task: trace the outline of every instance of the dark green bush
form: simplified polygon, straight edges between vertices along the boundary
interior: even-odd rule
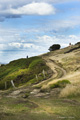
[[[57,87],[62,88],[66,86],[66,84],[70,84],[70,81],[68,80],[61,80],[63,81],[59,81],[55,83],[50,85],[51,90],[53,88],[59,88]]]
[[[60,49],[61,46],[58,44],[52,44],[54,45],[50,46],[49,50],[52,51]]]

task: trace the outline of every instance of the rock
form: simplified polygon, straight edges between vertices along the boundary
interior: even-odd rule
[[[32,94],[34,95],[39,93],[41,91],[39,89],[35,89],[31,92],[29,93]]]

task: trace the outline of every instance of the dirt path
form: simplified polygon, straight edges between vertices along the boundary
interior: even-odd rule
[[[37,84],[38,85],[46,84],[46,83],[51,81],[52,80],[63,78],[66,74],[66,70],[65,70],[54,62],[54,60],[48,57],[43,57],[43,58],[45,61],[47,66],[49,66],[49,67],[53,72],[53,73],[52,77],[48,79]],[[35,87],[37,85],[32,86]],[[58,68],[59,71],[57,71]],[[60,74],[59,72],[60,70]]]
[[[65,76],[66,74],[66,70],[61,67],[55,63],[52,59],[49,59],[49,63],[53,64],[51,66],[47,65],[50,67],[51,67],[52,71],[54,68],[59,68],[62,73],[62,74],[61,78]],[[57,74],[59,73],[55,70],[57,73]],[[60,78],[60,77],[59,76],[59,78]]]

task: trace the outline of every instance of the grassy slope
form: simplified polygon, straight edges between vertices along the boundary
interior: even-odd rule
[[[71,82],[72,83],[68,86],[64,88],[53,88],[50,95],[43,97],[38,97],[40,98],[33,96],[25,99],[21,98],[8,98],[2,97],[0,100],[0,119],[3,120],[38,120],[72,120],[79,120],[80,118],[80,90],[79,83],[80,85],[80,79],[78,78],[79,80],[77,80],[77,77],[73,77],[68,77],[68,81],[69,79]],[[70,48],[67,48],[54,52],[49,53],[46,55],[43,56],[53,57],[53,59],[60,60],[58,64],[62,65],[66,70],[68,75],[72,75],[76,72],[78,72],[80,71],[79,67],[80,61],[80,49],[79,49],[76,51],[72,51],[71,53],[67,53],[65,54],[66,51],[69,51]],[[57,95],[57,90],[60,89],[61,93],[61,95],[60,92]],[[63,96],[61,97],[59,97],[59,95]],[[33,65],[32,63],[32,65],[30,64],[32,67]],[[77,94],[77,90],[79,91]],[[75,82],[77,83],[75,85]],[[74,45],[73,48],[75,47]],[[21,69],[23,68],[18,68]],[[46,93],[45,91],[44,94]],[[78,81],[78,84],[77,82]],[[48,82],[47,83],[48,85]],[[69,93],[66,93],[67,92]]]
[[[44,58],[45,56],[47,60],[47,58],[52,60],[56,62],[55,63],[66,71],[66,77],[65,75],[62,79],[61,77],[62,81],[64,79],[70,80],[72,84],[73,83],[75,82],[75,83],[79,82],[80,83],[79,81],[80,77],[79,78],[80,66],[80,47],[77,45],[73,45],[73,46],[62,49],[61,50],[53,51],[47,54],[44,54]],[[58,81],[58,77],[57,75],[56,79],[54,79],[50,81],[45,82],[46,86],[47,86],[52,83],[53,84],[57,79]],[[57,68],[56,71],[58,72],[59,78],[62,71]],[[70,52],[67,53],[67,51],[71,51]],[[74,49],[77,48],[79,49]],[[73,51],[70,50],[72,49]]]
[[[43,60],[39,57],[30,57],[32,58],[25,59],[21,59],[13,61],[6,65],[0,67],[0,89],[4,89],[5,80],[7,82],[7,86],[8,88],[12,86],[11,85],[10,81],[13,80],[16,86],[19,86],[21,83],[21,85],[25,83],[35,83],[39,81],[37,81],[35,76],[38,74],[40,74],[43,70],[44,69],[46,71],[48,71],[49,68],[48,68]],[[38,80],[42,80],[43,78],[43,76],[42,73]]]
[[[51,97],[47,98],[49,99],[41,98],[33,98],[25,99],[15,98],[17,99],[11,98],[4,98],[0,100],[0,120],[15,120],[13,119],[18,120],[64,120],[62,119],[67,120],[72,120],[70,119],[79,120],[80,118],[80,104],[79,102],[80,98],[63,99]]]

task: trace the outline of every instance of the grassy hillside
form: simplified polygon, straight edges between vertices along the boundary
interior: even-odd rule
[[[8,88],[12,87],[10,81],[13,80],[16,86],[21,86],[14,89],[3,90],[0,90],[0,119],[3,120],[53,120],[80,120],[80,44],[76,44],[78,45],[73,45],[62,49],[50,52],[45,54],[40,57],[34,57],[27,59],[21,59],[10,62],[8,65],[2,65],[0,68],[0,89],[4,89],[5,80],[8,84]],[[42,73],[43,69],[47,72],[45,72],[45,78]],[[36,79],[36,75],[38,75],[38,79]]]
[[[79,93],[80,89],[80,44],[76,44],[78,45],[73,45],[69,47],[64,48],[56,51],[53,51],[43,55],[43,59],[45,59],[52,70],[55,71],[55,75],[56,75],[54,78],[54,74],[51,80],[48,80],[43,83],[37,85],[37,86],[41,86],[41,90],[45,90],[45,92],[48,88],[49,90],[51,86],[58,86],[60,85],[55,85],[59,82],[57,81],[67,80],[71,82],[71,85],[65,87],[62,91],[60,96],[70,96],[74,95],[72,96],[80,95],[80,91]],[[75,91],[77,92],[74,92]]]
[[[6,65],[2,65],[0,68],[0,89],[5,89],[5,82],[7,82],[7,88],[11,87],[11,82],[9,81],[13,80],[15,84],[15,86],[17,86],[25,84],[29,84],[38,82],[44,79],[44,77],[42,73],[43,69],[44,70],[47,72],[48,72],[49,68],[50,67],[47,67],[44,61],[39,57],[30,57],[32,58],[25,59],[21,59],[13,61]],[[38,77],[40,78],[36,79],[36,75],[40,76]],[[48,77],[48,76],[46,72],[46,77]]]

